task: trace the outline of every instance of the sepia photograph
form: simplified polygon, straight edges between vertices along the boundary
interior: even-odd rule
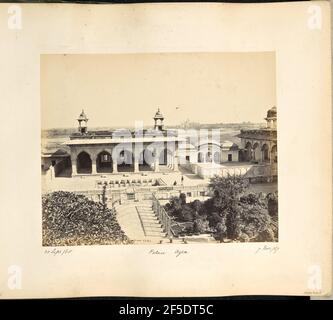
[[[1,204],[0,209],[0,299],[73,298],[115,297],[120,301],[126,297],[150,301],[154,298],[205,298],[278,295],[287,296],[324,297],[332,294],[332,141],[331,8],[327,1],[242,4],[224,3],[49,4],[0,4],[0,20],[4,21],[0,34],[5,50],[0,50],[2,105],[0,185]],[[132,314],[125,307],[124,314]]]
[[[278,242],[278,197],[277,108],[275,98],[275,52],[253,53],[204,53],[77,55],[41,55],[42,152],[41,157],[43,246],[107,245],[116,244],[165,244],[255,242]]]

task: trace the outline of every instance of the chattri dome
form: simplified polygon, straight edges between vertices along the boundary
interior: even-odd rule
[[[154,119],[162,119],[163,121],[164,118],[161,112],[160,113],[160,109],[159,107],[154,117]]]
[[[267,111],[267,118],[272,118],[277,117],[277,110],[275,106],[273,107]]]
[[[84,110],[83,109],[77,120],[82,121],[87,121],[88,119],[85,113],[84,114]]]

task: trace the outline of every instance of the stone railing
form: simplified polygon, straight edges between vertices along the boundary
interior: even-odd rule
[[[209,196],[209,190],[207,184],[203,184],[195,186],[180,186],[182,185],[166,187],[161,186],[157,187],[146,187],[126,188],[120,189],[114,188],[106,189],[107,202],[110,207],[130,201],[159,200],[167,200],[174,196],[178,197],[181,193],[185,193],[187,196],[190,192],[190,197],[196,198],[200,197],[200,198]],[[84,195],[93,201],[102,202],[102,189],[95,189],[93,190],[84,190],[75,192],[73,193]]]
[[[161,130],[147,129],[136,131],[124,129],[125,130],[118,129],[113,130],[107,130],[89,131],[85,133],[76,132],[71,134],[70,137],[71,140],[78,139],[90,139],[113,138],[117,139],[122,138],[146,137],[160,137],[162,136],[165,137],[169,136],[175,137],[179,136],[177,130],[169,129]]]
[[[261,129],[241,129],[241,131],[239,135],[238,133],[238,137],[246,139],[261,139],[276,140],[277,138],[277,130],[265,128]]]
[[[277,175],[277,164],[271,164],[246,164],[238,166],[233,166],[229,167],[227,166],[218,167],[220,166],[212,167],[198,167],[197,172],[198,175],[204,178],[210,178],[217,175],[224,177],[233,176],[241,176],[245,178],[254,178],[273,177]]]
[[[172,237],[173,235],[172,229],[171,228],[172,220],[171,218],[155,196],[153,193],[152,198],[152,204],[153,210],[162,226],[168,237]]]

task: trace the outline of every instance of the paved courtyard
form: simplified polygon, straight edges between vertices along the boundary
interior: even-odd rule
[[[209,183],[209,179],[203,179],[185,169],[181,168],[177,171],[152,172],[128,173],[104,174],[92,175],[82,175],[71,177],[62,177],[50,178],[50,176],[42,175],[42,188],[43,192],[47,192],[60,190],[67,191],[79,191],[94,190],[97,188],[96,183],[98,181],[122,181],[120,180],[140,181],[144,185],[143,181],[151,180],[155,181],[160,180],[167,186],[172,186],[176,184],[178,186],[195,186]]]

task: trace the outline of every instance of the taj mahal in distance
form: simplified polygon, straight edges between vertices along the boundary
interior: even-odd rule
[[[209,186],[211,177],[238,177],[248,181],[254,190],[260,193],[277,192],[277,113],[276,106],[267,111],[265,119],[267,125],[257,128],[241,129],[237,135],[240,145],[230,141],[221,141],[219,130],[198,130],[166,129],[164,123],[165,119],[160,109],[156,110],[151,128],[137,127],[133,130],[126,129],[108,130],[90,130],[88,124],[89,118],[83,109],[77,119],[77,131],[69,135],[66,140],[51,151],[42,153],[42,182],[43,194],[49,194],[53,192],[68,192],[85,197],[97,203],[103,203],[113,211],[122,231],[135,243],[161,243],[182,238],[182,242],[215,242],[214,238],[209,234],[188,234],[178,230],[185,230],[183,224],[175,222],[165,209],[165,205],[172,199],[184,196],[189,203],[196,200],[205,201],[212,196]]]

